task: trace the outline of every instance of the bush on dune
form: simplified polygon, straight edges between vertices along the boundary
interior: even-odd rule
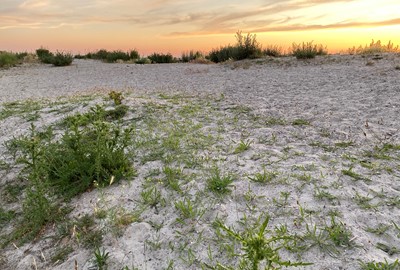
[[[11,67],[17,65],[19,62],[20,61],[17,55],[17,54],[12,53],[8,52],[0,52],[0,67]]]
[[[237,31],[236,36],[235,35],[237,42],[235,46],[230,45],[222,47],[219,49],[214,49],[209,53],[208,58],[212,61],[216,63],[226,61],[230,59],[236,60],[251,59],[258,58],[262,56],[262,51],[261,46],[256,39],[256,35],[248,33],[246,36],[243,36],[241,31]]]
[[[321,44],[317,45],[315,43],[314,45],[312,41],[310,42],[304,43],[304,42],[300,44],[293,43],[292,46],[292,55],[296,57],[298,59],[309,59],[314,58],[318,55],[325,55],[329,52],[327,52],[327,48],[325,47]]]

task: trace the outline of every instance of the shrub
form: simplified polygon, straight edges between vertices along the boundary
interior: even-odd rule
[[[261,47],[259,43],[256,39],[256,35],[248,33],[247,36],[243,36],[240,30],[236,34],[238,53],[235,59],[236,60],[248,59],[252,59],[261,57],[262,53],[261,52]]]
[[[109,63],[117,62],[119,60],[126,61],[130,60],[130,56],[129,54],[119,50],[115,50],[117,51],[109,52],[107,54],[106,59],[102,59]]]
[[[140,56],[138,52],[139,51],[133,50],[132,49],[129,53],[129,55],[130,59],[135,60],[140,58]]]
[[[57,52],[53,57],[51,63],[55,66],[67,66],[71,64],[73,60],[73,58],[72,54],[68,53]]]
[[[327,48],[322,45],[314,45],[313,42],[309,42],[305,43],[300,44],[292,43],[292,55],[296,57],[298,59],[306,59],[315,58],[315,56],[320,55],[326,55],[327,53]]]
[[[131,141],[130,129],[122,130],[118,125],[102,120],[97,120],[85,125],[80,121],[80,116],[69,120],[65,132],[62,136],[61,140],[54,140],[51,128],[46,136],[40,136],[33,126],[31,130],[31,135],[16,142],[21,152],[21,156],[20,161],[27,165],[27,170],[29,173],[29,178],[35,180],[40,179],[39,183],[33,182],[35,190],[42,189],[44,194],[50,191],[60,195],[67,199],[84,192],[98,185],[102,186],[110,184],[111,180],[115,182],[124,176],[129,175],[132,171],[131,166],[125,151]],[[47,196],[41,196],[40,199],[47,203],[44,199]],[[36,201],[35,197],[31,198]]]
[[[151,60],[149,58],[145,57],[146,58],[140,58],[134,62],[137,64],[151,64]]]
[[[262,56],[262,52],[261,47],[257,40],[255,35],[249,33],[245,36],[242,35],[241,31],[238,31],[235,36],[237,41],[235,46],[228,45],[219,49],[214,49],[209,53],[208,58],[212,61],[216,63],[226,61],[230,59],[236,60],[251,59],[258,58]]]
[[[48,64],[52,64],[53,59],[54,55],[49,50],[42,48],[40,48],[36,50],[36,53],[39,59],[42,63]]]
[[[191,50],[190,52],[186,52],[182,53],[181,60],[183,62],[191,62],[191,61],[199,59],[204,58],[203,54],[199,51],[195,51],[197,52]]]
[[[213,62],[217,63],[226,61],[231,59],[235,59],[237,54],[237,48],[230,45],[224,47],[220,47],[220,49],[214,49],[209,53],[208,58]]]
[[[176,62],[173,56],[169,53],[165,54],[154,53],[150,55],[147,58],[151,60],[152,63],[172,63]]]
[[[358,48],[354,47],[348,49],[348,53],[352,55],[355,54],[359,54],[366,55],[370,54],[389,53],[395,53],[400,52],[399,45],[395,46],[394,45],[390,40],[387,45],[382,44],[380,40],[376,41],[375,43],[373,39],[372,41],[369,45],[365,45],[365,47],[361,46],[361,44]]]
[[[263,50],[263,54],[266,56],[279,57],[283,55],[282,49],[283,48],[276,45],[270,45],[265,49]]]
[[[0,52],[0,67],[9,67],[14,66],[19,63],[19,59],[17,55],[9,52]]]

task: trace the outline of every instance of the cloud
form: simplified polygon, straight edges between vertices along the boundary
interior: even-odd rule
[[[396,15],[387,16],[383,19],[368,17],[369,12],[359,7],[366,15],[355,15],[357,5],[363,5],[374,1],[358,0],[255,0],[243,2],[242,0],[194,0],[190,1],[180,0],[152,0],[144,2],[140,0],[120,0],[116,1],[90,0],[1,0],[2,4],[0,8],[0,29],[21,28],[47,28],[90,25],[129,26],[134,30],[141,31],[145,28],[164,33],[169,37],[235,33],[239,29],[248,32],[291,31],[357,27],[369,27],[399,24],[397,19],[387,19]],[[385,0],[376,5],[374,10],[385,8]],[[335,8],[348,11],[349,4],[354,8],[349,12],[335,12]],[[396,10],[394,7],[400,8],[400,4],[387,5],[387,9]]]

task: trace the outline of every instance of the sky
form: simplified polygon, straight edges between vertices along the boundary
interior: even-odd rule
[[[137,49],[142,56],[155,52],[179,55],[183,52],[191,50],[209,51],[214,48],[235,43],[235,34],[239,29],[244,33],[256,34],[258,40],[263,46],[276,45],[288,50],[292,43],[309,42],[326,45],[331,53],[346,50],[350,47],[368,44],[374,39],[386,44],[390,39],[395,45],[400,44],[400,0],[283,0],[279,1],[265,0],[111,0],[0,0],[0,50],[13,51],[33,51],[41,46],[49,49],[83,54],[101,49],[114,50],[124,50]]]

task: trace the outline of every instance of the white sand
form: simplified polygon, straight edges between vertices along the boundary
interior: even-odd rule
[[[364,150],[369,150],[384,143],[400,144],[400,71],[394,67],[400,66],[400,55],[384,55],[382,59],[374,60],[370,57],[352,56],[327,56],[308,61],[299,61],[293,58],[266,59],[214,65],[184,64],[151,65],[109,64],[86,60],[74,60],[73,66],[56,68],[48,65],[23,66],[0,71],[0,93],[1,103],[29,99],[43,99],[117,90],[132,93],[125,102],[129,105],[140,103],[140,99],[163,103],[168,102],[159,98],[158,94],[171,95],[178,94],[191,97],[195,100],[209,99],[211,103],[220,106],[219,111],[231,114],[230,109],[239,105],[249,107],[252,115],[288,119],[307,119],[312,125],[304,127],[290,126],[256,127],[246,122],[237,130],[229,128],[223,138],[225,144],[232,148],[243,137],[254,142],[250,151],[238,156],[222,155],[226,160],[222,167],[239,175],[242,180],[235,182],[235,192],[223,201],[213,205],[212,213],[205,215],[205,220],[195,226],[196,233],[202,231],[206,237],[213,237],[213,230],[210,226],[215,216],[224,217],[229,225],[237,225],[238,215],[246,212],[246,202],[242,198],[249,188],[249,182],[246,176],[260,171],[261,166],[268,163],[263,158],[258,161],[253,156],[266,152],[274,153],[268,161],[282,158],[286,147],[290,147],[290,153],[303,153],[267,167],[277,169],[283,173],[304,173],[295,169],[309,166],[318,168],[306,170],[316,182],[300,190],[296,187],[275,185],[265,189],[252,184],[253,191],[259,196],[265,196],[261,204],[275,219],[272,225],[287,224],[291,233],[296,231],[295,220],[301,205],[318,212],[311,222],[317,222],[326,218],[325,208],[338,210],[341,214],[340,218],[352,232],[356,247],[341,250],[339,257],[332,257],[315,247],[301,256],[301,260],[315,264],[303,269],[359,269],[358,260],[365,262],[372,261],[395,260],[400,254],[390,256],[375,246],[379,242],[400,248],[399,232],[391,225],[393,221],[400,225],[400,201],[397,206],[381,205],[375,209],[361,209],[353,202],[356,193],[372,197],[379,202],[384,202],[373,194],[382,191],[385,196],[400,199],[400,152],[394,154],[398,158],[386,164],[393,170],[373,173],[358,165],[353,170],[367,176],[372,182],[354,181],[340,172],[353,164],[342,156],[346,154],[360,156]],[[115,238],[107,234],[102,244],[110,253],[111,269],[120,269],[124,266],[135,266],[141,269],[166,269],[169,259],[174,259],[174,269],[200,269],[197,263],[190,266],[176,257],[177,251],[168,248],[168,242],[178,241],[175,232],[193,227],[177,226],[173,221],[176,217],[173,202],[169,209],[159,214],[151,210],[145,212],[141,223],[134,223],[125,228],[122,237]],[[41,257],[41,252],[50,256],[53,243],[48,239],[16,248],[10,245],[0,254],[1,269],[31,269],[34,261],[40,269],[73,269],[75,259],[81,269],[88,269],[92,253],[82,248],[74,251],[65,263],[53,267]],[[103,196],[110,206],[123,204],[132,209],[135,205],[128,200],[138,198],[145,174],[152,168],[162,167],[161,163],[154,162],[138,168],[139,176],[131,184],[121,183],[106,189],[103,194],[96,191],[83,195],[74,201],[77,207],[72,215],[90,212],[99,198]],[[0,143],[26,131],[30,124],[14,117],[1,121]],[[286,189],[291,192],[289,199],[289,210],[293,211],[292,215],[280,217],[278,210],[268,204]],[[329,145],[350,140],[355,146],[331,153],[309,144],[317,142]],[[335,203],[318,200],[313,196],[316,185],[323,187],[339,198]],[[366,227],[375,227],[382,223],[392,227],[381,237],[365,231]],[[193,246],[199,261],[207,261],[207,245]],[[162,248],[154,251],[145,245],[146,239],[153,239],[161,236]],[[148,221],[163,222],[165,226],[157,234]],[[276,146],[267,146],[261,139],[269,139],[273,136],[277,137]],[[10,182],[15,175],[15,171],[6,173],[4,182]],[[38,123],[44,125],[56,120],[43,118]],[[198,190],[204,189],[204,183],[191,183]],[[328,138],[323,136],[324,131],[329,133]],[[260,214],[264,210],[258,209],[255,213]]]

